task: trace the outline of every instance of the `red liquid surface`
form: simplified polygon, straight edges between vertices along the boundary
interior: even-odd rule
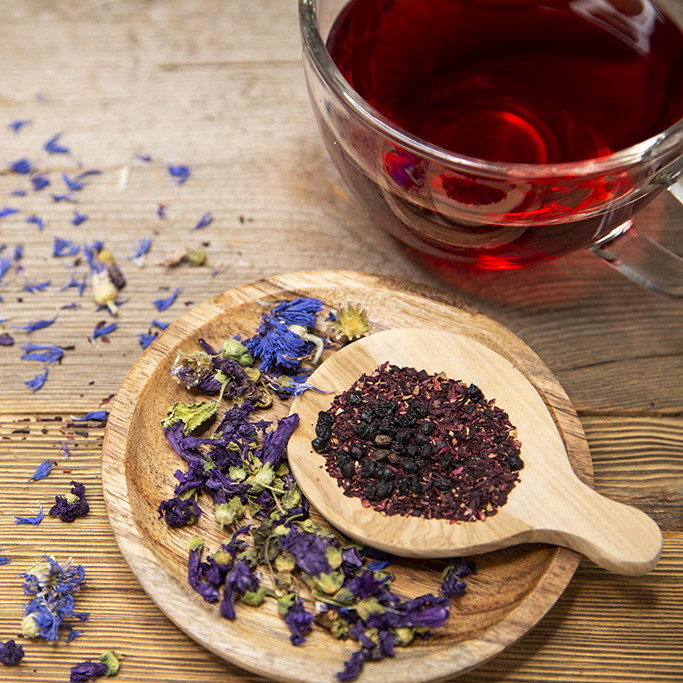
[[[328,39],[329,52],[347,80],[366,101],[399,126],[425,140],[457,153],[490,160],[539,164],[567,162],[599,157],[628,147],[661,132],[683,117],[683,36],[677,27],[642,0],[397,0],[352,0],[337,20]]]

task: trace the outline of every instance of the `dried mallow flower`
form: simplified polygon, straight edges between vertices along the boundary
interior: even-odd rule
[[[114,676],[118,673],[120,666],[120,660],[122,656],[113,651],[108,651],[101,654],[97,663],[90,660],[77,664],[71,668],[70,683],[86,683],[102,676]]]
[[[55,496],[55,504],[50,510],[48,514],[51,516],[57,516],[61,521],[69,523],[73,522],[76,518],[86,515],[89,511],[89,506],[85,497],[85,487],[81,482],[71,481],[71,492],[65,496]]]
[[[0,346],[12,346],[14,343],[14,339],[11,335],[7,333],[2,333],[4,334],[0,334]]]
[[[42,504],[39,507],[39,512],[37,516],[31,517],[25,517],[15,516],[15,524],[30,524],[36,526],[40,524],[44,518],[44,514]]]
[[[15,643],[14,639],[10,639],[4,643],[0,640],[0,661],[6,666],[17,666],[24,656],[24,651],[22,646]]]
[[[82,622],[89,618],[88,613],[75,613],[75,594],[85,587],[85,571],[81,565],[74,566],[71,557],[61,566],[53,557],[45,556],[44,560],[36,563],[20,576],[24,579],[23,589],[25,595],[32,597],[25,607],[25,615],[22,621],[22,635],[29,638],[41,638],[50,642],[56,642],[59,638],[60,630],[65,629],[68,633],[66,639],[67,643],[81,634],[69,624],[65,623],[65,619],[73,619]]]

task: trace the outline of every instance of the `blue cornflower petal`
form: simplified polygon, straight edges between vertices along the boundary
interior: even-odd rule
[[[38,191],[50,185],[50,180],[43,174],[37,174],[33,176],[30,179],[33,186],[34,191]]]
[[[200,220],[190,231],[194,231],[205,228],[213,222],[213,217],[210,211],[204,214]]]
[[[71,191],[78,191],[83,188],[83,184],[77,180],[73,179],[70,179],[66,173],[62,171],[62,178],[67,187]]]
[[[138,335],[140,346],[144,349],[148,348],[155,339],[157,338],[158,334],[156,333],[141,333]]]
[[[43,291],[47,289],[50,285],[52,281],[45,281],[41,283],[30,282],[26,282],[21,291],[26,291],[30,293],[34,293],[38,291]]]
[[[96,325],[93,331],[92,340],[106,335],[116,330],[118,326],[117,323],[110,323],[112,324],[102,326]]]
[[[182,184],[187,181],[191,173],[190,168],[186,165],[181,164],[177,165],[168,164],[167,167],[169,173],[174,181],[178,184]]]
[[[53,466],[58,463],[52,460],[46,460],[37,467],[33,475],[26,483],[28,483],[31,481],[36,481],[41,480],[47,477],[50,473]]]
[[[6,565],[10,563],[11,561],[12,560],[8,557],[0,556],[0,566]]]
[[[383,569],[392,564],[391,560],[386,559],[384,560],[374,560],[368,564],[368,569],[371,571],[379,571]]]
[[[100,175],[104,172],[98,169],[90,169],[77,174],[75,177],[76,180],[80,180],[87,177],[94,175]]]
[[[158,299],[153,302],[159,312],[163,311],[169,308],[173,304],[176,299],[182,288],[178,287],[168,298],[164,299]]]
[[[79,212],[80,211],[76,210],[74,212],[74,216],[71,221],[73,225],[77,226],[88,220],[88,216]]]
[[[163,331],[163,330],[167,329],[170,325],[170,323],[165,323],[156,319],[153,319],[150,324],[157,327],[158,328]]]
[[[314,327],[316,323],[317,313],[321,311],[323,307],[322,303],[319,299],[313,298],[298,298],[291,301],[283,301],[279,304],[270,312],[270,316],[288,325],[300,325],[306,327]]]
[[[25,197],[27,194],[25,190],[21,189],[17,189],[10,192],[11,197],[12,196],[16,196]]]
[[[34,215],[26,218],[26,222],[29,223],[35,223],[39,231],[41,231],[44,229],[44,224],[43,219],[39,217]]]
[[[44,366],[44,371],[41,375],[37,375],[31,380],[25,380],[26,386],[30,388],[32,392],[34,392],[41,388],[45,382],[47,378],[48,372],[48,368]]]
[[[33,122],[29,120],[14,120],[8,124],[8,127],[13,130],[14,134],[18,134],[21,128],[26,125],[27,125]]]
[[[146,163],[148,163],[152,161],[152,159],[151,155],[136,153],[134,157]]]
[[[9,169],[13,172],[21,174],[29,174],[33,170],[33,166],[31,161],[28,158],[24,157],[15,161],[10,164]]]
[[[69,416],[74,421],[91,421],[89,420],[97,421],[101,421],[107,418],[108,414],[106,410],[100,410],[98,411],[89,411],[86,415],[79,417]]]
[[[12,259],[7,257],[0,257],[0,282],[6,273],[12,265]]]
[[[0,211],[0,218],[4,218],[5,217],[19,212],[19,208],[9,207],[3,207]]]
[[[56,194],[52,193],[51,196],[54,202],[57,203],[65,201],[69,202],[74,201],[74,197],[70,194]]]
[[[11,326],[15,329],[26,330],[29,334],[37,330],[47,327],[55,322],[57,318],[57,313],[52,320],[41,320],[34,322],[30,322],[25,326]]]
[[[166,207],[164,204],[158,204],[157,214],[159,218],[163,218],[165,217],[165,213]]]
[[[21,357],[22,360],[29,360],[42,362],[51,364],[59,360],[63,357],[64,351],[61,347],[57,345],[37,344],[24,342],[23,346],[24,352]]]
[[[33,517],[25,517],[15,516],[15,524],[26,524],[39,525],[44,518],[44,514],[42,504],[39,507],[39,512],[37,516]]]
[[[70,256],[74,256],[78,254],[80,250],[80,245],[74,244],[71,240],[65,239],[55,236],[53,243],[53,251],[52,255],[55,257]]]
[[[145,256],[149,251],[152,241],[150,237],[145,237],[133,243],[131,255],[127,257],[127,260],[132,260],[136,266],[140,267],[144,266]]]
[[[50,154],[69,154],[70,150],[66,147],[58,143],[62,133],[58,134],[53,136],[44,144],[43,149]]]
[[[13,260],[18,262],[22,257],[23,255],[23,246],[20,244],[15,247],[13,255]]]
[[[70,454],[69,446],[68,445],[66,441],[60,440],[60,443],[62,447],[65,459],[68,459]]]

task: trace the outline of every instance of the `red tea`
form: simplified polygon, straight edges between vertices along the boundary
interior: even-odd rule
[[[646,0],[352,0],[335,21],[326,43],[335,62],[356,92],[397,126],[429,142],[465,156],[510,163],[553,164],[599,158],[655,136],[683,118],[683,33]],[[662,169],[658,162],[585,175],[558,176],[549,181],[516,174],[506,177],[473,171],[473,166],[440,172],[389,141],[372,141],[343,110],[318,119],[325,144],[345,180],[385,228],[406,243],[427,254],[488,269],[514,268],[559,256],[586,247],[613,230],[627,227],[634,213],[665,189],[651,178]]]
[[[489,160],[539,164],[568,162],[597,157],[621,150],[661,132],[683,117],[683,34],[650,4],[639,0],[352,0],[337,20],[327,41],[331,56],[349,83],[367,102],[400,127],[429,142],[460,154]]]

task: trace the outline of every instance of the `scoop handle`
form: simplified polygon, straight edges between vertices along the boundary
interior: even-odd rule
[[[602,568],[618,574],[636,576],[644,574],[652,570],[660,559],[662,550],[662,533],[655,521],[646,514],[636,508],[604,497],[575,478],[569,478],[564,484],[563,494],[553,504],[548,500],[542,509],[542,514],[535,514],[536,520],[531,535],[533,541],[558,544],[572,549],[584,555]]]

